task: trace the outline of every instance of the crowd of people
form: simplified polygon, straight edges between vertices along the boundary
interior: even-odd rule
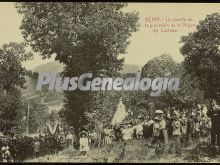
[[[58,152],[66,147],[73,146],[73,134],[69,131],[65,132],[61,132],[55,136],[53,135],[46,134],[44,135],[40,135],[32,137],[19,135],[15,135],[11,136],[3,137],[0,139],[1,153],[1,161],[4,162],[14,162],[12,161],[19,162],[23,161],[26,159],[31,158],[35,158],[49,154],[53,154]]]
[[[203,104],[199,104],[188,110],[179,110],[175,108],[171,108],[170,110],[155,110],[153,115],[148,114],[143,116],[139,116],[133,120],[113,125],[105,125],[101,131],[94,128],[92,129],[86,129],[80,132],[78,136],[76,136],[69,130],[65,131],[61,131],[56,135],[40,135],[36,137],[32,137],[16,135],[7,138],[3,138],[0,140],[1,152],[1,161],[4,162],[22,161],[28,158],[36,158],[48,154],[54,154],[61,150],[68,147],[72,147],[78,149],[82,155],[86,155],[87,151],[91,149],[98,148],[111,144],[113,142],[127,141],[133,139],[149,139],[150,143],[149,147],[151,147],[155,149],[156,154],[162,154],[168,152],[176,153],[177,155],[181,155],[181,149],[191,144],[196,141],[202,141],[211,135],[211,144],[214,148],[218,149],[220,145],[220,108],[215,100],[213,100],[209,108]]]
[[[162,154],[166,152],[174,153],[180,156],[182,148],[186,147],[191,144],[195,142],[200,142],[205,141],[211,134],[211,144],[214,148],[218,149],[220,145],[220,108],[214,99],[208,109],[205,104],[199,104],[194,106],[188,110],[179,110],[173,107],[169,110],[156,110],[152,116],[149,114],[138,118],[134,120],[114,125],[106,125],[100,133],[98,134],[96,130],[86,131],[81,131],[82,134],[80,142],[80,152],[81,150],[84,156],[89,149],[90,148],[104,146],[112,143],[112,141],[126,141],[132,139],[141,139],[143,138],[150,139],[151,143],[149,147],[155,148],[156,154]]]

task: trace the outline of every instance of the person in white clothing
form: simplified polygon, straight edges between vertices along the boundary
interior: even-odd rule
[[[143,134],[143,126],[140,121],[136,127],[136,136],[138,139],[142,138]]]
[[[126,125],[128,126],[125,126],[123,130],[122,129],[123,140],[128,140],[132,139],[133,128],[132,130],[130,127],[130,125]]]
[[[87,151],[89,150],[89,140],[87,136],[87,133],[84,131],[83,130],[80,134],[80,152],[83,153],[81,154],[85,156]]]

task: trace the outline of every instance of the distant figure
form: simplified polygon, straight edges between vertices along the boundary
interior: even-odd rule
[[[95,147],[97,144],[97,140],[98,136],[94,128],[91,133],[89,135],[91,141],[90,142],[91,148],[95,148]]]
[[[179,115],[177,112],[174,117],[174,119],[172,123],[173,131],[172,135],[173,137],[172,142],[171,149],[174,149],[174,152],[178,155],[182,154],[181,153],[181,133],[182,135],[181,130],[181,125],[179,117]]]
[[[34,157],[37,158],[39,157],[40,153],[40,143],[38,139],[39,138],[35,138],[34,147]]]
[[[166,122],[164,118],[164,114],[162,110],[156,110],[155,112],[155,116],[153,126],[153,133],[152,146],[156,147],[155,148],[156,155],[157,154],[163,154],[166,148],[166,146],[168,142],[168,136],[166,126]]]
[[[122,130],[123,140],[128,140],[132,139],[133,129],[132,130],[131,125],[125,125],[123,129]]]
[[[207,116],[207,112],[208,110],[206,106],[207,105],[202,104],[202,111],[201,111],[203,116]]]
[[[181,139],[184,146],[186,146],[186,144],[187,136],[186,138],[187,134],[186,136],[187,130],[187,119],[185,114],[184,113],[181,117],[180,121],[181,125],[181,129],[182,137]]]
[[[73,146],[74,139],[73,135],[69,130],[66,137],[67,145],[67,147],[69,147]]]
[[[160,127],[160,118],[159,120],[158,116],[155,116],[154,120],[155,122],[153,124],[153,137],[151,143],[151,144],[155,149],[155,154],[158,155],[162,153],[161,150],[163,150],[163,147],[160,137],[161,132]]]
[[[83,130],[80,134],[80,152],[81,152],[83,156],[85,156],[87,151],[89,150],[89,141],[87,133],[84,131]]]
[[[116,124],[114,127],[115,138],[117,142],[124,140],[123,139],[122,131],[121,126]]]
[[[195,139],[200,139],[201,135],[202,122],[201,118],[202,120],[202,116],[200,111],[197,111],[195,119]]]
[[[14,162],[12,157],[11,156],[11,152],[10,154],[9,147],[8,146],[4,146],[1,148],[2,154],[1,153],[2,162]]]
[[[166,117],[167,121],[167,130],[169,139],[173,138],[172,137],[173,128],[172,125],[174,118],[174,117],[177,112],[175,108],[176,107],[172,107],[170,110],[170,111],[167,115]]]
[[[127,113],[128,113],[128,115],[132,117],[133,115],[133,110],[132,112],[130,108]]]
[[[217,141],[217,145],[219,148],[220,144],[220,108],[217,104],[216,100],[212,100],[211,104],[211,108],[208,110],[207,115],[207,116],[211,118],[212,125],[211,128],[211,145],[214,147],[216,147],[216,139]]]
[[[141,138],[143,137],[143,126],[140,121],[136,127],[136,138],[140,139]]]
[[[206,116],[202,115],[201,122],[202,123],[201,128],[201,134],[202,138],[204,138],[208,136],[209,134],[209,132],[211,128],[211,123],[210,119]]]
[[[104,130],[104,145],[110,144],[111,142],[110,133],[111,135],[111,130],[107,125]]]
[[[112,141],[116,139],[113,133],[111,133],[110,136],[110,143],[111,145]]]
[[[194,132],[194,119],[195,121],[193,114],[190,114],[190,115],[187,121],[187,125],[186,136],[186,143],[187,145],[191,144]]]
[[[63,150],[65,148],[66,142],[65,134],[66,133],[62,132],[59,138],[60,150]]]

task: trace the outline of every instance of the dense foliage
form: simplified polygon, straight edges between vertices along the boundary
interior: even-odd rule
[[[22,128],[22,124],[23,110],[24,106],[22,102],[22,98],[20,89],[24,87],[25,79],[24,77],[27,73],[26,69],[22,67],[22,62],[24,62],[32,58],[32,54],[27,52],[25,49],[25,44],[21,43],[22,44],[13,43],[13,42],[9,44],[4,44],[0,49],[0,106],[0,130],[6,133],[7,132],[15,131],[20,131],[24,128]]]
[[[197,77],[200,83],[199,85],[204,92],[206,98],[211,98],[220,99],[220,85],[219,87],[220,81],[220,51],[219,47],[220,43],[220,16],[218,13],[214,13],[208,16],[198,24],[195,32],[189,33],[189,35],[181,37],[181,41],[183,44],[181,51],[184,57],[184,66],[186,69],[186,71],[194,77]]]
[[[122,9],[128,4],[124,3],[81,3],[69,3],[71,2],[61,3],[24,2],[16,4],[18,12],[24,15],[22,22],[21,29],[23,35],[25,39],[30,45],[35,52],[39,52],[44,58],[49,58],[55,54],[55,60],[57,60],[65,65],[65,67],[62,75],[70,77],[79,77],[82,73],[91,72],[95,77],[104,73],[107,76],[113,76],[117,75],[122,66],[124,59],[118,59],[118,54],[126,54],[126,49],[129,43],[129,38],[133,32],[137,31],[138,23],[137,25],[138,17],[137,13],[132,12],[128,13],[123,12]],[[89,119],[85,115],[89,108],[90,103],[94,101],[93,97],[95,97],[99,93],[92,92],[88,92],[76,90],[72,92],[65,92],[64,109],[61,113],[61,116],[65,117],[70,125],[74,126],[77,134],[79,128],[87,123]]]

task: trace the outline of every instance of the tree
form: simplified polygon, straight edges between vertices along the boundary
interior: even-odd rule
[[[171,73],[170,78],[173,77],[180,77],[180,81],[179,90],[174,92],[168,91],[162,91],[162,93],[157,97],[152,97],[150,96],[151,88],[147,91],[138,91],[134,93],[128,93],[127,97],[129,101],[134,103],[132,108],[136,107],[140,110],[144,108],[147,111],[151,111],[148,113],[152,113],[152,109],[149,106],[149,104],[153,103],[155,104],[155,108],[162,109],[169,109],[170,106],[180,109],[188,107],[194,103],[200,103],[204,101],[203,98],[203,93],[204,92],[199,89],[198,80],[190,75],[185,70],[182,63],[178,63],[175,61],[173,59],[169,54],[165,53],[148,61],[144,66],[142,69],[142,77],[148,77],[152,79],[156,78],[157,77],[164,77],[165,73],[169,72]]]
[[[173,75],[177,74],[177,71],[179,67],[179,64],[175,61],[173,59],[168,53],[165,53],[148,61],[144,66],[142,70],[142,75],[149,77],[149,78],[164,77],[164,74],[168,72],[169,72]]]
[[[24,15],[22,22],[21,29],[23,35],[26,41],[28,42],[35,52],[39,52],[44,58],[49,58],[53,55],[55,55],[55,60],[57,60],[65,65],[65,67],[62,76],[74,77],[72,76],[78,77],[83,73],[90,72],[95,76],[99,76],[103,70],[107,76],[115,76],[122,67],[124,59],[118,59],[118,54],[126,54],[126,49],[129,43],[129,38],[132,34],[134,32],[138,30],[138,14],[133,12],[125,13],[121,10],[128,4],[124,3],[96,3],[88,2],[72,3],[68,2],[56,3],[45,3],[37,2],[31,3],[23,2],[21,3],[16,3],[16,5],[18,12]],[[61,114],[68,120],[69,124],[74,126],[76,129],[77,134],[79,128],[88,122],[85,115],[85,111],[89,111],[88,106],[92,101],[90,91],[88,92],[77,90],[72,92],[65,92],[64,106],[64,110]]]
[[[182,54],[185,58],[184,62],[184,66],[187,72],[195,77],[197,77],[200,83],[199,84],[201,89],[204,90],[205,98],[209,99],[211,98],[220,99],[220,52],[219,48],[220,42],[220,16],[218,13],[214,13],[208,16],[197,25],[196,31],[188,34],[189,35],[181,37],[181,42],[183,45],[180,50]]]
[[[0,49],[0,106],[0,130],[4,132],[9,132],[12,130],[19,130],[19,126],[21,126],[22,113],[23,107],[22,98],[20,90],[22,88],[24,88],[25,79],[24,77],[27,73],[26,69],[22,67],[22,62],[24,62],[32,58],[33,54],[29,52],[29,54],[25,49],[25,45],[24,43],[18,44],[13,42],[9,44],[4,44]]]
[[[88,106],[90,110],[89,112],[85,113],[89,122],[91,125],[92,126],[96,126],[97,123],[105,121],[104,125],[103,126],[110,123],[117,108],[117,105],[121,96],[121,92],[119,91],[101,91],[99,92],[91,92],[90,94],[92,99],[89,105]]]
[[[169,78],[174,77],[179,77],[180,75],[178,72],[179,68],[179,64],[175,61],[173,59],[169,54],[165,53],[152,59],[147,62],[144,66],[142,70],[142,76],[151,78],[152,80],[158,77],[164,77],[166,73],[170,73],[170,74]],[[161,92],[161,94],[157,97],[150,97],[150,93],[151,91],[150,90],[145,92],[145,99],[146,97],[149,101],[150,102],[154,102],[156,106],[155,108],[159,108],[157,109],[163,108],[168,106],[172,106],[176,104],[176,101],[174,101],[174,96],[173,98],[174,92],[166,91],[166,90]],[[171,102],[170,100],[171,98]]]

